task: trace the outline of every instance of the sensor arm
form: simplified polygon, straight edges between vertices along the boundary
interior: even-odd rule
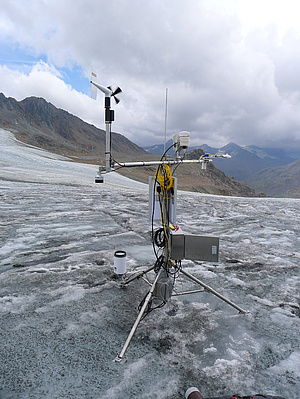
[[[167,164],[165,165],[187,164],[198,163],[205,164],[212,161],[211,157],[216,158],[214,157],[226,158],[230,158],[232,157],[228,154],[220,155],[204,154],[204,155],[199,158],[200,159],[189,160],[184,159],[186,160],[175,159],[171,160],[149,161],[145,161],[127,162],[121,163],[123,162],[117,162],[118,167],[138,167],[145,166],[158,165],[162,165]]]
[[[108,89],[108,88],[98,84],[99,83],[96,83],[91,80],[90,83],[96,87],[105,94],[105,97],[111,97],[112,93],[113,93],[112,90]]]

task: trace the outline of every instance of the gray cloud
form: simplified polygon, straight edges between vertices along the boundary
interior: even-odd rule
[[[284,37],[280,37],[275,24],[263,29],[254,29],[245,38],[242,34],[241,23],[236,14],[226,15],[217,8],[208,7],[208,1],[144,0],[93,1],[67,0],[60,2],[54,0],[41,2],[29,1],[24,5],[10,2],[4,5],[1,12],[2,32],[0,39],[22,47],[33,54],[46,54],[49,65],[54,65],[58,68],[79,65],[85,70],[88,78],[91,65],[97,71],[101,84],[119,85],[123,88],[122,101],[116,110],[117,119],[113,128],[139,144],[148,144],[163,140],[165,91],[166,86],[169,92],[168,125],[169,137],[181,130],[190,130],[193,144],[223,145],[232,140],[240,144],[254,144],[262,146],[300,146],[299,140],[300,120],[300,80],[299,75],[300,59],[299,32],[287,31]],[[103,127],[103,119],[98,110],[97,116],[90,113],[96,109],[83,94],[73,92],[68,85],[58,84],[60,97],[55,99],[55,94],[44,88],[44,95],[46,99],[73,112],[84,119]],[[30,94],[35,93],[31,85],[39,79],[30,80],[28,75],[23,89],[30,85]],[[15,83],[14,90],[17,98],[20,90]],[[38,94],[43,95],[42,84]]]

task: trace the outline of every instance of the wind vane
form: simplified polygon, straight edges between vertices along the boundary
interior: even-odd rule
[[[117,105],[121,101],[115,96],[123,91],[119,86],[113,91],[110,86],[106,87],[100,85],[96,82],[97,76],[95,72],[92,72],[91,81],[91,97],[96,100],[97,96],[97,88],[105,94],[104,105],[105,113],[106,135],[106,146],[105,157],[106,161],[105,172],[110,172],[111,170],[111,125],[114,120],[114,110],[111,110],[111,97],[113,97]],[[103,178],[101,178],[101,174],[100,172],[99,182],[103,182]]]

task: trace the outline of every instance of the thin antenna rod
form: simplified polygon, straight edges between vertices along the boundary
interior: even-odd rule
[[[164,154],[166,151],[166,138],[167,122],[167,106],[168,92],[168,88],[166,88],[165,105],[165,130],[164,134],[165,132],[164,141]]]

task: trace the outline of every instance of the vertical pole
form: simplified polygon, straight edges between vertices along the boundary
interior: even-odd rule
[[[164,134],[165,132],[164,143],[164,154],[166,150],[166,138],[167,122],[167,102],[168,92],[168,88],[166,88],[165,104],[165,130]]]
[[[104,100],[105,115],[106,133],[106,149],[105,153],[106,161],[106,172],[110,172],[111,170],[111,124],[114,119],[114,113],[111,109],[111,100],[110,96],[106,94]]]
[[[107,122],[106,123],[106,148],[105,152],[106,164],[106,172],[110,172],[111,170],[111,123]]]

